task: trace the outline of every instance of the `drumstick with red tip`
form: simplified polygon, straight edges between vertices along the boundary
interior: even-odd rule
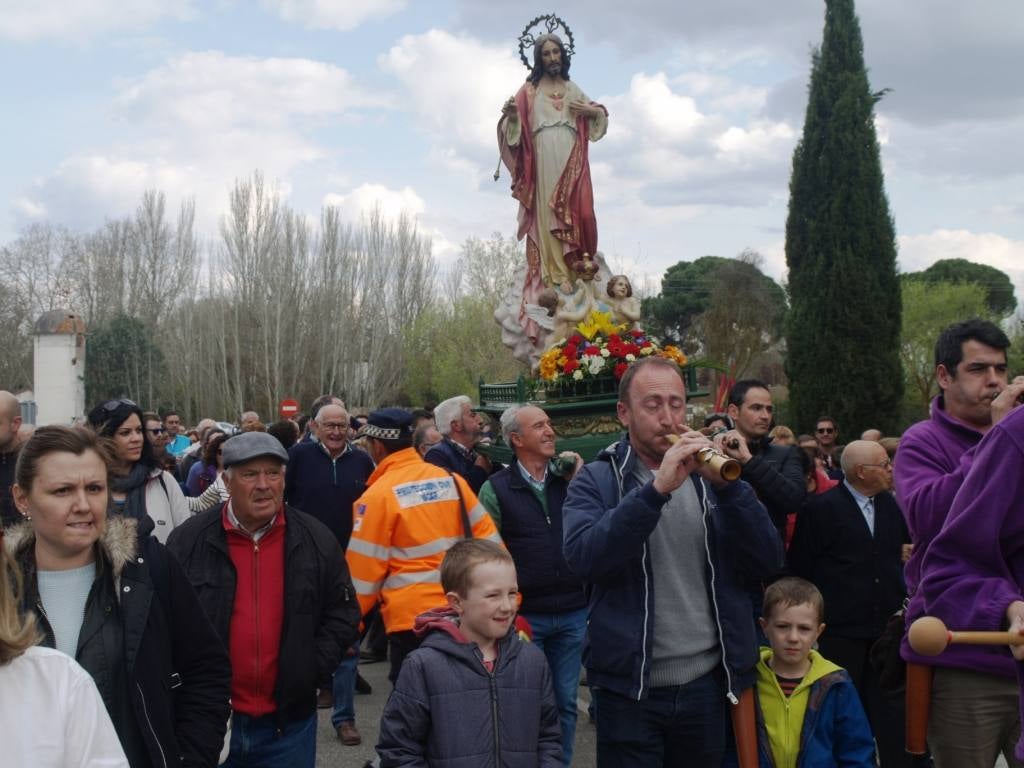
[[[1006,631],[949,631],[941,620],[935,617],[924,616],[916,620],[911,624],[908,634],[908,641],[914,651],[925,656],[934,656],[944,652],[950,643],[981,645],[1024,645],[1024,635]]]

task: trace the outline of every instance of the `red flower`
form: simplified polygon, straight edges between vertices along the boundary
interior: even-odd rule
[[[638,355],[640,348],[635,344],[630,343],[626,345],[627,354]]]
[[[638,329],[633,329],[629,332],[634,338],[638,338],[644,335],[644,332]]]
[[[577,348],[575,344],[570,343],[565,346],[564,353],[565,357],[569,359],[573,359],[577,358],[578,354]]]
[[[583,338],[579,334],[575,334],[569,338],[568,342],[573,345],[577,346],[583,342]]]
[[[566,374],[570,374],[578,368],[579,368],[579,362],[574,358],[568,358],[563,368],[563,372]]]
[[[648,348],[652,346],[652,342],[648,341],[646,341],[641,344],[641,348]]]
[[[619,362],[614,368],[614,375],[616,379],[621,379],[628,367],[628,364],[624,362]]]
[[[616,343],[620,341],[620,336],[617,334],[612,333],[609,337],[608,342],[609,340],[609,344],[614,343]]]
[[[584,355],[590,357],[595,356],[599,356],[600,352],[599,348],[595,345],[589,345],[584,351]]]

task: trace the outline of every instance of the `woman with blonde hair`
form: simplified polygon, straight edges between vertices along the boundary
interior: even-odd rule
[[[34,645],[40,638],[33,616],[21,614],[19,607],[22,578],[7,552],[0,545],[0,738],[5,764],[43,768],[126,768],[128,763],[114,728],[93,680],[73,659],[57,651]]]

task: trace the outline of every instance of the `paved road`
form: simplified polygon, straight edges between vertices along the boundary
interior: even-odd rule
[[[330,721],[330,710],[319,710],[317,755],[317,768],[363,768],[365,762],[374,756],[373,746],[376,742],[379,719],[391,686],[387,680],[388,664],[384,663],[360,664],[360,672],[374,688],[371,695],[356,695],[356,723],[363,737],[363,743],[356,747],[345,747],[337,738]],[[576,737],[573,767],[592,768],[595,764],[595,730],[589,723],[584,709],[579,719]],[[580,688],[581,704],[585,709],[588,695],[586,688]]]

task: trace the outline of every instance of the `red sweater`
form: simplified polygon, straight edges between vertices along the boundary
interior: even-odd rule
[[[274,697],[284,611],[284,551],[285,517],[283,508],[278,514],[271,528],[256,543],[246,531],[235,528],[228,519],[226,504],[222,522],[226,531],[229,554],[237,574],[235,596],[229,631],[229,651],[232,667],[231,697],[233,709],[254,718],[275,712],[277,707]]]

